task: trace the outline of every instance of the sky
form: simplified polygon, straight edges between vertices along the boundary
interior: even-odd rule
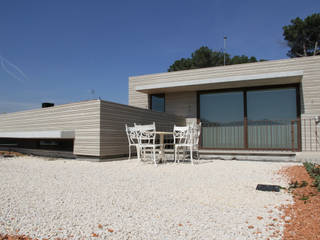
[[[40,107],[42,102],[52,102],[59,104],[99,98],[106,100],[127,104],[128,100],[128,76],[165,72],[174,61],[183,57],[189,57],[192,52],[202,46],[207,46],[214,50],[223,50],[223,37],[227,36],[227,52],[232,55],[246,55],[271,60],[287,58],[286,54],[288,50],[282,36],[282,27],[289,24],[291,19],[298,17],[303,18],[314,13],[320,13],[320,0],[314,0],[241,0],[183,0],[179,1],[171,0],[152,1],[154,0],[117,1],[97,0],[86,1],[74,0],[41,0],[37,1],[29,0],[0,0],[0,113],[12,112]]]

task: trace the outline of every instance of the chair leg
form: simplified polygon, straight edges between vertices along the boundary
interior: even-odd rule
[[[186,147],[182,147],[183,153],[183,161],[185,161],[186,157]]]
[[[179,151],[179,147],[177,147],[177,162],[180,163],[180,156]]]
[[[194,148],[190,147],[190,157],[192,165],[193,165],[193,149]]]
[[[138,160],[140,160],[140,150],[139,146],[136,146],[137,156]]]
[[[145,149],[141,148],[139,150],[140,160],[144,160],[145,159],[144,150]]]
[[[128,160],[131,160],[131,146],[129,144],[129,156]]]
[[[153,147],[153,159],[156,166],[157,166],[156,158],[155,151],[155,147]]]
[[[177,146],[174,146],[174,162],[177,163]]]
[[[198,165],[200,162],[200,152],[198,148],[197,150],[197,154],[198,160]]]

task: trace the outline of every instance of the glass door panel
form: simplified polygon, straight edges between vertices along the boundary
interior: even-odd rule
[[[296,92],[296,88],[285,88],[283,89],[251,90],[247,92],[247,108],[248,130],[248,148],[261,149],[292,149],[292,147],[297,148],[298,142],[298,130],[297,115]]]
[[[235,148],[244,148],[244,120],[243,122],[244,110],[243,94],[242,90],[237,92],[209,93],[201,93],[199,97],[200,105],[200,119],[202,123],[202,132],[201,143],[203,148],[224,148],[228,149]]]

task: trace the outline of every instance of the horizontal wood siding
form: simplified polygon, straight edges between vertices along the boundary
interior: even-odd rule
[[[308,57],[270,61],[254,63],[233,65],[217,67],[199,69],[165,73],[137,76],[129,78],[129,105],[145,108],[148,108],[148,98],[147,94],[135,91],[136,86],[142,86],[151,84],[175,82],[219,78],[234,76],[250,75],[281,72],[304,70],[301,85],[301,118],[309,118],[315,116],[320,115],[320,56]],[[184,89],[182,88],[177,92],[170,92],[166,93],[166,109],[169,113],[182,115],[186,117],[196,117],[196,99],[195,97],[197,86],[192,89],[188,88]],[[288,79],[274,79],[270,80],[264,80],[245,82],[223,83],[207,86],[207,90],[212,89],[217,89],[243,87],[258,86],[288,83]],[[304,132],[304,128],[301,129],[302,140],[311,142],[315,140],[309,133]],[[302,146],[302,150],[307,150]]]
[[[151,124],[155,121],[157,130],[172,130],[174,124],[181,125],[185,125],[185,118],[165,113],[155,112],[148,110],[143,109],[105,101],[101,101],[101,141],[100,154],[102,157],[107,156],[112,156],[119,155],[128,154],[128,143],[126,134],[125,129],[125,123],[132,127],[134,123],[141,124]]]
[[[188,118],[196,118],[197,114],[197,92],[193,91],[191,92],[187,92],[167,93],[165,95],[165,100],[166,112],[171,114],[175,114],[180,116],[184,116]]]
[[[0,115],[0,132],[37,131],[64,130],[75,130],[74,154],[79,155],[100,157],[115,156],[128,154],[128,146],[127,137],[125,131],[125,124],[133,125],[134,122],[138,124],[146,124],[156,122],[157,129],[162,130],[172,130],[174,124],[181,125],[185,124],[184,118],[164,113],[154,112],[147,110],[115,103],[97,100],[89,101],[62,105],[53,107]]]
[[[5,132],[32,131],[64,130],[75,130],[74,154],[79,155],[99,156],[100,146],[100,100],[93,100],[91,101],[86,101],[61,105],[53,107],[19,112],[0,115],[0,131]]]

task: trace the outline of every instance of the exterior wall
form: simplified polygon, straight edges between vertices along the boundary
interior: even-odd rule
[[[270,61],[254,63],[233,65],[199,69],[157,74],[138,76],[129,78],[129,105],[145,108],[148,108],[148,95],[134,90],[138,86],[161,83],[175,82],[219,78],[233,76],[250,75],[281,72],[303,70],[303,77],[301,83],[300,99],[301,105],[301,119],[309,119],[320,115],[320,56],[308,57]],[[196,114],[197,102],[196,98],[197,86],[193,90],[187,89],[187,91],[182,88],[177,92],[166,92],[166,112],[174,114],[178,113],[181,115],[190,118],[196,118]],[[249,81],[226,83],[222,83],[208,86],[207,90],[214,89],[232,88],[243,87],[273,85],[289,83],[287,79],[268,79],[270,80]],[[311,147],[315,148],[316,139],[314,127],[311,133],[302,126],[301,128],[302,144],[302,151],[310,150],[310,146],[304,146],[304,142],[311,142]]]
[[[167,93],[165,95],[165,102],[166,112],[172,114],[174,114],[182,116],[189,118],[195,118],[197,113],[197,94],[194,90],[193,92],[187,92]]]
[[[93,100],[91,101],[86,101],[61,105],[53,107],[19,112],[0,115],[0,132],[35,131],[62,130],[75,130],[74,151],[74,155],[82,155],[99,156],[100,146],[100,100]]]
[[[151,124],[155,121],[157,130],[167,131],[172,130],[174,124],[181,125],[185,125],[185,118],[174,115],[164,113],[156,112],[148,110],[115,103],[103,101],[101,101],[101,130],[100,155],[101,157],[112,156],[124,155],[128,154],[128,142],[125,130],[125,124],[128,124],[128,126],[133,126],[134,123],[141,124]]]
[[[75,131],[74,148],[73,154],[83,156],[103,157],[124,155],[128,154],[128,143],[125,128],[125,124],[131,126],[135,123],[140,124],[148,124],[155,122],[158,130],[172,130],[174,124],[181,125],[185,125],[185,118],[174,115],[163,113],[155,112],[148,110],[100,100],[91,100],[82,102],[60,105],[54,107],[4,114],[0,115],[0,132],[38,131],[63,130],[71,130]]]

